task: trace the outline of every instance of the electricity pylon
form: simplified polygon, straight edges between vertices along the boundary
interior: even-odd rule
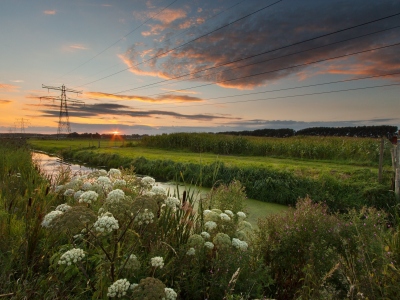
[[[63,85],[60,87],[46,86],[42,84],[42,88],[57,90],[61,91],[61,97],[53,96],[46,96],[40,97],[40,100],[53,100],[60,100],[60,106],[59,121],[57,133],[57,138],[59,139],[64,131],[68,134],[71,133],[71,127],[69,122],[68,105],[66,104],[70,103],[73,105],[78,105],[76,104],[84,105],[84,101],[73,99],[75,98],[69,98],[66,96],[66,92],[76,93],[77,95],[83,92],[67,88]]]
[[[21,137],[25,136],[25,126],[27,126],[31,125],[31,124],[28,119],[20,118],[22,119],[16,119],[15,124],[15,128],[20,128],[21,136]]]

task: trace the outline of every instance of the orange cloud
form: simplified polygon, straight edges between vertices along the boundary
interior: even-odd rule
[[[71,47],[69,48],[80,49],[84,50],[89,49],[81,45],[72,45],[68,47]]]
[[[182,9],[165,9],[162,13],[154,17],[153,19],[160,21],[164,23],[170,23],[178,19],[184,18],[187,16],[186,12]]]
[[[199,92],[193,91],[178,90],[168,89],[161,89],[164,90],[171,91],[181,93],[197,94],[199,94]]]
[[[43,11],[44,14],[51,15],[55,15],[56,11],[54,10],[50,11],[46,10],[48,11]]]
[[[0,84],[0,89],[4,89],[6,91],[10,92],[14,92],[16,88],[17,89],[21,87],[18,86],[6,84]]]
[[[145,102],[157,103],[164,102],[162,103],[169,102],[199,102],[204,101],[203,99],[186,95],[175,95],[171,94],[161,95],[154,98],[150,97],[143,96],[129,95],[119,95],[97,92],[87,92],[84,96],[91,97],[106,98],[110,99],[127,100],[133,100]]]
[[[0,99],[0,105],[4,104],[8,104],[14,102],[14,101],[2,99]]]

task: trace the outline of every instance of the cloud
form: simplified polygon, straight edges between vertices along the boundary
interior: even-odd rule
[[[2,99],[0,99],[0,105],[7,104],[14,102],[14,101]]]
[[[90,118],[106,116],[126,116],[136,118],[153,118],[161,116],[168,117],[172,117],[178,119],[185,119],[193,121],[198,121],[229,120],[240,120],[240,118],[232,117],[228,115],[206,114],[192,114],[192,115],[176,113],[176,112],[156,110],[150,110],[146,111],[133,109],[132,107],[115,103],[100,103],[83,106],[85,107],[77,106],[69,106],[69,117],[75,117]],[[39,111],[42,113],[41,117],[59,117],[59,110],[57,105],[49,104],[41,104],[44,108]],[[40,106],[37,104],[28,104],[25,106],[31,107]]]
[[[42,12],[47,15],[55,15],[56,11],[55,10],[49,11],[51,10],[47,10]]]
[[[195,41],[139,67],[132,68],[136,74],[172,78],[188,72],[193,72],[278,48],[341,29],[381,18],[400,10],[400,3],[388,0],[376,1],[354,0],[351,6],[344,0],[321,1],[317,0],[301,1],[290,0],[284,4],[278,4],[270,8]],[[220,86],[239,89],[252,89],[259,86],[265,86],[278,80],[295,76],[298,80],[318,75],[331,73],[349,75],[369,74],[376,75],[400,70],[399,46],[352,56],[346,60],[336,60],[316,65],[292,67],[300,64],[370,49],[400,41],[399,31],[392,30],[329,46],[323,46],[399,25],[400,15],[367,26],[363,26],[337,34],[279,50],[234,64],[203,72],[192,76],[191,80],[203,82],[216,82]],[[201,35],[257,9],[257,3],[249,4],[245,9],[232,11],[189,31],[191,35],[186,40]],[[123,55],[125,64],[132,66],[141,62],[141,58],[131,52],[132,47]],[[165,43],[153,50],[158,55],[171,49],[170,44]],[[254,76],[267,71],[271,73]],[[301,51],[307,51],[298,54],[294,54]],[[317,47],[321,48],[309,50]]]
[[[134,12],[134,16],[140,20],[144,20],[150,18],[161,23],[162,24],[154,23],[145,24],[150,27],[150,31],[143,31],[142,34],[143,36],[158,35],[163,31],[167,29],[181,29],[190,27],[190,23],[186,19],[182,24],[180,21],[176,22],[175,21],[187,18],[187,12],[182,9],[175,9],[167,8],[159,14],[153,11],[140,12],[138,11]]]
[[[84,50],[89,49],[81,45],[70,45],[69,47],[71,48]]]
[[[0,89],[3,89],[8,92],[12,92],[17,91],[15,90],[21,88],[18,86],[6,84],[1,84],[0,82]]]
[[[198,94],[201,92],[192,91],[180,90],[166,89],[162,88],[162,90],[173,91],[173,92],[184,93],[194,94]]]
[[[127,95],[118,95],[99,92],[87,92],[84,96],[90,97],[105,98],[123,100],[133,100],[146,102],[159,103],[164,102],[162,103],[169,102],[199,102],[204,101],[203,99],[186,95],[175,95],[171,94],[161,95],[154,98],[145,96]]]
[[[10,80],[11,82],[20,83],[24,82],[24,80]]]

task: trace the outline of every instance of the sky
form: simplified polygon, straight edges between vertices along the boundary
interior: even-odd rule
[[[2,0],[0,12],[1,41],[0,46],[0,132],[21,131],[21,118],[25,123],[25,131],[32,133],[57,133],[61,101],[39,98],[46,96],[60,97],[60,90],[42,89],[42,85],[72,89],[82,93],[66,92],[68,98],[80,101],[67,103],[72,132],[110,133],[116,131],[126,134],[156,134],[178,132],[214,132],[268,128],[291,128],[296,130],[309,127],[328,126],[399,125],[400,54],[400,1],[376,0],[151,0],[85,0],[53,1]]]

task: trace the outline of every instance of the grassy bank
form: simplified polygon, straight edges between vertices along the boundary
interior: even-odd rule
[[[352,165],[344,165],[327,162],[319,162],[285,159],[276,159],[265,157],[241,157],[223,156],[218,158],[213,154],[202,154],[200,158],[198,154],[173,151],[167,151],[137,147],[129,148],[107,149],[65,150],[62,155],[67,158],[89,163],[94,166],[123,167],[134,165],[137,173],[144,174],[168,180],[182,180],[177,174],[182,174],[186,182],[201,180],[204,187],[212,187],[215,181],[228,183],[234,180],[239,180],[244,184],[248,197],[262,201],[294,206],[299,197],[311,196],[314,201],[325,201],[333,210],[345,210],[352,207],[359,207],[366,205],[384,208],[396,202],[390,189],[390,173],[384,173],[384,179],[382,183],[377,182],[377,169],[373,167],[364,168]],[[34,147],[49,151],[54,149],[39,141],[33,143]]]

